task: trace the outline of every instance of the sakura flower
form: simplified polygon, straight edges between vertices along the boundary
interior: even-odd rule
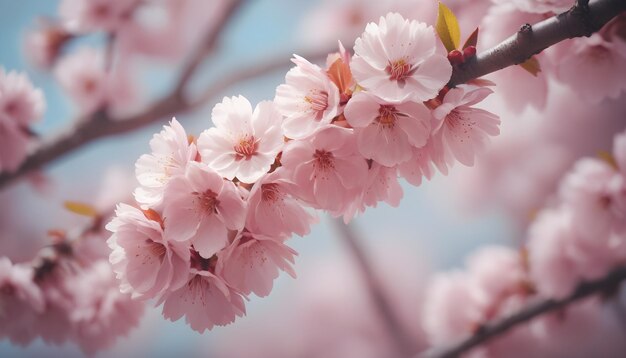
[[[11,71],[6,74],[0,66],[0,122],[10,121],[14,121],[16,126],[25,127],[40,119],[46,107],[45,99],[41,90],[34,87],[28,77],[24,74]]]
[[[28,60],[35,65],[41,68],[48,69],[53,65],[60,53],[64,44],[71,38],[71,35],[59,25],[44,21],[40,21],[37,28],[30,31],[26,34],[24,42],[24,50]]]
[[[566,297],[575,287],[580,277],[578,273],[579,269],[568,253],[572,242],[578,239],[572,229],[570,212],[560,210],[546,210],[540,215],[530,228],[528,244],[530,275],[539,292],[549,297],[560,298]]]
[[[253,112],[249,101],[243,96],[227,98],[213,108],[212,117],[215,126],[203,132],[198,139],[198,148],[204,162],[211,168],[227,179],[231,180],[236,177],[241,181],[247,183],[252,183],[268,172],[276,157],[283,145],[283,134],[280,126],[282,117],[272,102],[266,101],[259,103]]]
[[[626,51],[620,49],[625,45],[617,46],[618,41],[624,43],[624,40],[616,37],[612,39],[606,39],[601,35],[597,33],[588,38],[574,39],[571,45],[563,44],[554,49],[559,60],[556,75],[557,79],[563,83],[575,89],[582,98],[592,103],[598,103],[605,98],[617,99],[626,89],[626,84],[621,80],[626,74]]]
[[[532,13],[555,13],[557,14],[565,11],[572,7],[571,1],[565,0],[513,0],[512,3],[521,10],[525,12]],[[509,1],[500,0],[496,0],[495,3],[505,3]]]
[[[89,114],[104,107],[118,111],[128,107],[136,97],[136,90],[132,83],[125,63],[119,63],[109,71],[105,71],[104,54],[95,48],[84,47],[71,54],[59,59],[54,69],[54,74],[62,87],[80,108],[81,112]]]
[[[489,136],[499,135],[499,127],[500,121],[497,115],[484,110],[472,107],[493,92],[487,88],[462,85],[448,91],[443,99],[443,103],[433,111],[433,115],[439,122],[437,127],[433,129],[435,140],[442,143],[446,162],[451,165],[456,160],[467,166],[473,166],[475,155],[486,146]]]
[[[150,142],[152,153],[143,155],[136,161],[136,175],[140,185],[134,192],[135,199],[140,203],[149,206],[160,203],[162,200],[164,188],[171,178],[175,176],[184,174],[188,163],[196,159],[197,152],[195,144],[189,142],[188,137],[184,129],[174,117],[168,126],[164,126],[163,130],[159,133],[154,135]]]
[[[240,235],[224,250],[218,254],[218,262],[216,270],[230,285],[245,294],[255,293],[258,297],[266,297],[271,291],[274,279],[278,277],[280,271],[284,271],[295,278],[296,274],[291,265],[297,253],[283,243],[284,238],[273,238],[248,232],[244,232]]]
[[[116,216],[105,227],[114,234],[106,241],[112,251],[109,260],[117,277],[121,280],[120,287],[121,291],[143,299],[159,297],[166,291],[176,290],[186,283],[189,271],[189,253],[188,246],[177,241],[167,239],[164,235],[160,220],[157,213],[150,211],[144,213],[137,209],[125,204],[119,204],[116,210]],[[146,215],[151,216],[150,220]]]
[[[108,262],[103,259],[95,262],[70,281],[76,295],[76,306],[69,314],[74,330],[74,337],[84,353],[93,354],[97,351],[111,347],[118,337],[127,335],[133,327],[137,326],[143,313],[144,303],[130,298],[132,296],[120,292],[117,281]]]
[[[368,167],[365,159],[356,153],[356,143],[352,130],[334,126],[318,131],[312,139],[305,141],[292,141],[285,148],[281,161],[283,166],[293,174],[293,181],[298,189],[295,195],[317,208],[328,210],[335,215],[341,215],[343,210],[355,199],[355,192],[350,189],[360,188],[367,176]]]
[[[22,163],[28,153],[28,145],[30,141],[29,130],[29,125],[40,118],[45,108],[45,101],[41,90],[34,88],[27,76],[13,71],[6,73],[0,66],[0,172],[13,171]]]
[[[117,0],[113,1],[107,0],[63,0],[60,5],[59,9],[59,13],[69,31],[80,33],[95,31],[101,31],[114,32],[131,19],[132,10],[138,5],[138,1],[134,0]]]
[[[618,232],[626,235],[626,179],[608,163],[595,159],[585,158],[575,164],[574,170],[567,175],[562,183],[561,194],[564,202],[571,208],[574,219],[572,224],[581,235],[591,240],[606,240],[612,232]]]
[[[443,174],[447,174],[447,167],[444,159],[440,141],[434,141],[431,136],[426,145],[420,148],[412,148],[412,157],[408,160],[397,166],[398,174],[410,183],[415,186],[421,185],[423,177],[429,180],[434,176],[434,166],[438,167]]]
[[[343,219],[346,224],[359,212],[364,213],[367,207],[376,207],[379,201],[384,201],[394,207],[398,206],[403,195],[403,191],[398,180],[397,168],[393,167],[386,167],[374,162],[372,162],[368,171],[366,180],[362,188],[359,187],[352,190],[357,192],[356,197],[344,212]]]
[[[37,325],[38,318],[38,314],[43,312],[45,308],[45,301],[42,293],[38,286],[33,282],[33,272],[32,268],[24,266],[12,264],[10,260],[5,257],[0,257],[0,338],[8,337],[13,342],[24,345],[35,339],[36,333],[33,328]]]
[[[436,49],[435,34],[432,28],[423,23],[405,20],[402,16],[396,13],[389,13],[385,17],[381,17],[378,24],[370,23],[366,26],[365,32],[356,40],[354,48],[355,54],[350,65],[354,77],[360,86],[386,101],[393,102],[401,102],[409,100],[421,102],[435,97],[451,77],[452,69],[450,64],[446,57],[435,53]]]
[[[448,273],[436,275],[429,286],[427,292],[426,300],[423,307],[423,320],[424,328],[432,344],[439,345],[461,339],[471,333],[473,328],[481,321],[483,312],[480,301],[472,287],[470,276],[467,272],[457,271]],[[459,302],[463,302],[462,306]]]
[[[191,328],[201,333],[208,329],[212,329],[215,325],[222,326],[233,322],[237,316],[245,316],[245,306],[242,296],[219,277],[208,271],[192,268],[187,283],[177,290],[170,293],[164,298],[163,311],[164,317],[172,321],[176,321],[184,316]]]
[[[265,176],[255,183],[250,192],[248,199],[248,213],[246,221],[246,228],[252,232],[261,234],[272,237],[277,237],[294,233],[301,236],[307,235],[310,231],[310,225],[316,221],[316,217],[307,212],[297,200],[292,195],[293,187],[293,183],[286,178],[285,169],[279,168],[279,169]]]
[[[165,190],[163,205],[163,214],[165,222],[165,236],[170,240],[182,243],[189,240],[202,257],[209,258],[226,246],[228,237],[228,230],[240,230],[244,226],[246,211],[246,206],[235,186],[230,181],[226,181],[219,175],[201,163],[191,162],[187,168],[185,175],[176,177],[170,181]]]
[[[386,102],[368,93],[358,92],[348,103],[344,112],[347,121],[355,130],[359,152],[366,158],[371,159],[385,166],[393,166],[409,160],[412,155],[412,148],[424,146],[430,134],[430,112],[422,103],[408,102],[394,105]]]
[[[338,114],[340,99],[338,88],[321,68],[309,62],[300,56],[294,55],[293,62],[297,65],[289,71],[285,77],[286,83],[277,87],[274,101],[279,110],[285,118],[282,126],[286,136],[293,139],[301,139],[310,135],[331,122]]]

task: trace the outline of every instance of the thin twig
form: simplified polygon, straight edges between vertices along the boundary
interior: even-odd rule
[[[220,34],[222,34],[225,27],[233,17],[236,11],[244,1],[241,0],[230,0],[225,6],[223,13],[207,32],[200,44],[181,73],[179,80],[173,92],[183,95],[184,90],[191,78],[203,61],[215,48]]]
[[[415,346],[411,338],[403,327],[396,314],[372,268],[366,253],[361,246],[359,238],[355,233],[352,228],[344,224],[340,219],[335,219],[334,223],[341,237],[348,247],[358,266],[374,304],[377,310],[391,337],[398,348],[398,353],[400,357],[408,357],[415,353]]]
[[[457,357],[477,346],[505,333],[511,329],[519,325],[527,322],[534,318],[544,314],[562,309],[568,305],[592,295],[610,292],[613,292],[626,278],[626,266],[615,269],[603,278],[598,280],[581,283],[572,294],[564,299],[556,300],[549,299],[536,302],[530,304],[518,312],[495,322],[484,325],[473,335],[459,342],[448,347],[443,347],[437,348],[420,355],[420,357],[437,358],[452,358]]]
[[[283,54],[264,62],[247,68],[239,69],[235,72],[228,74],[214,82],[197,98],[189,100],[184,99],[174,92],[156,101],[150,106],[139,114],[123,118],[111,119],[107,113],[99,111],[86,118],[80,119],[60,133],[56,135],[43,140],[36,151],[28,157],[22,165],[14,172],[0,174],[0,189],[17,179],[33,171],[53,162],[95,140],[132,131],[177,115],[192,111],[210,101],[218,94],[234,84],[260,76],[290,66],[289,54]],[[304,56],[314,60],[322,58],[328,51],[324,50],[301,54]]]
[[[523,26],[518,32],[501,43],[458,66],[454,67],[449,86],[454,86],[516,64],[522,63],[534,55],[551,46],[567,39],[584,36],[589,36],[626,9],[626,0],[596,0],[592,2],[584,1],[578,1],[576,6],[565,12],[547,19],[532,26]]]

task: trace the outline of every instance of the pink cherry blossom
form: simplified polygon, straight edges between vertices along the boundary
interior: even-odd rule
[[[250,192],[248,199],[248,212],[246,222],[246,228],[252,232],[261,234],[272,237],[278,237],[294,233],[301,236],[307,235],[310,231],[310,225],[318,220],[316,217],[303,208],[302,203],[295,199],[292,194],[294,184],[287,179],[285,170],[281,168],[265,176],[255,183]]]
[[[19,344],[24,345],[32,341],[36,335],[37,315],[45,310],[45,300],[40,289],[33,281],[34,274],[32,268],[25,266],[12,264],[8,258],[4,257],[0,257],[0,338],[8,337],[13,342]]]
[[[136,161],[136,175],[140,185],[134,192],[135,199],[142,204],[150,206],[160,203],[162,199],[165,185],[169,182],[172,177],[184,174],[188,163],[196,159],[197,152],[195,144],[190,143],[187,135],[184,129],[174,117],[168,126],[164,126],[161,132],[154,135],[150,142],[152,153],[143,155]]]
[[[28,154],[28,146],[30,142],[29,125],[40,118],[45,108],[45,102],[41,90],[34,88],[27,76],[13,71],[7,73],[0,66],[0,172],[16,170]]]
[[[121,291],[143,299],[159,297],[167,290],[176,290],[186,283],[189,271],[189,248],[175,240],[169,240],[164,236],[161,223],[153,220],[156,213],[150,211],[151,219],[138,209],[125,204],[119,204],[116,210],[116,216],[105,227],[114,234],[106,241],[112,251],[109,258],[117,277],[121,281],[120,286]]]
[[[80,33],[95,31],[101,31],[114,32],[131,19],[132,12],[139,2],[135,0],[63,0],[59,7],[59,13],[69,31]]]
[[[329,78],[325,71],[300,56],[294,55],[293,62],[297,65],[289,71],[285,77],[286,83],[277,87],[274,101],[279,110],[285,118],[282,126],[286,136],[293,139],[301,139],[312,134],[317,130],[329,124],[338,114],[340,100],[338,88]]]
[[[343,211],[355,198],[355,193],[349,189],[360,188],[367,176],[368,167],[365,159],[356,153],[356,142],[352,130],[334,126],[318,131],[311,140],[303,141],[292,141],[285,148],[281,161],[285,168],[293,173],[293,181],[298,189],[295,195],[315,207],[329,211],[336,215],[342,215]]]
[[[201,333],[212,328],[216,325],[221,326],[231,323],[238,317],[245,315],[245,306],[241,294],[235,290],[220,278],[209,271],[199,270],[192,268],[187,283],[177,290],[170,293],[164,298],[163,311],[164,318],[175,321],[185,316],[186,322],[195,330]]]
[[[26,35],[24,41],[24,51],[27,58],[34,65],[44,69],[49,69],[53,65],[60,53],[64,44],[72,37],[61,25],[44,20],[37,21],[37,28],[30,30]]]
[[[255,293],[258,297],[265,297],[271,292],[274,279],[278,277],[280,272],[284,271],[294,278],[296,274],[291,265],[295,262],[294,258],[297,254],[294,250],[284,244],[284,238],[274,238],[248,232],[243,232],[228,247],[218,254],[218,262],[216,270],[219,274],[230,285],[245,294]]]
[[[118,337],[127,335],[131,329],[137,326],[143,313],[144,303],[130,298],[132,296],[120,292],[118,284],[107,260],[101,260],[94,263],[78,275],[70,280],[76,298],[75,305],[69,314],[74,330],[73,337],[85,354],[93,354],[97,351],[109,348],[113,345]]]
[[[511,66],[489,74],[487,78],[494,81],[497,85],[497,93],[506,102],[506,108],[514,113],[521,113],[528,105],[541,110],[544,109],[548,100],[548,81],[554,72],[551,67],[551,63],[544,53],[540,53],[533,56],[538,62],[542,70],[534,76],[520,66]],[[509,35],[518,31],[522,23],[534,24],[546,19],[542,14],[523,12],[508,1],[490,7],[480,26],[480,40],[477,44],[484,49],[488,49],[505,40]]]
[[[562,210],[549,210],[541,213],[530,228],[528,244],[530,275],[539,292],[549,297],[564,298],[572,292],[579,280],[578,267],[568,254],[567,248],[578,238],[572,229],[570,212]]]
[[[572,7],[571,1],[565,0],[513,0],[512,3],[521,10],[525,12],[534,13],[555,13],[557,14],[565,11]],[[493,2],[500,3],[505,3],[509,0],[497,0]]]
[[[30,80],[25,74],[12,71],[6,73],[0,66],[0,121],[14,121],[16,126],[24,127],[29,125],[41,118],[46,106],[45,99],[41,90],[34,87]]]
[[[383,201],[395,208],[400,204],[401,199],[403,195],[403,191],[398,180],[398,172],[396,167],[386,167],[375,162],[372,162],[367,174],[367,177],[362,188],[358,187],[352,190],[357,193],[355,198],[345,211],[343,217],[345,223],[347,223],[359,212],[364,213],[367,207],[376,207],[379,202]]]
[[[363,92],[359,92],[353,96],[346,106],[344,114],[348,122],[355,130],[359,152],[366,158],[371,159],[385,166],[393,166],[409,160],[412,156],[412,147],[424,147],[430,134],[430,112],[422,103],[408,102],[393,105],[372,95]]]
[[[435,172],[434,167],[437,166],[443,174],[447,174],[447,166],[443,157],[443,150],[436,150],[435,144],[437,144],[441,147],[441,141],[434,141],[431,136],[426,145],[420,148],[412,148],[412,157],[408,160],[397,166],[398,174],[410,183],[415,186],[421,185],[423,177],[429,180],[433,177]]]
[[[203,132],[198,139],[198,148],[204,162],[222,176],[230,180],[236,177],[241,181],[247,183],[253,183],[266,173],[274,162],[284,143],[281,127],[282,116],[276,108],[273,102],[266,101],[259,103],[253,112],[249,101],[243,96],[227,98],[213,108],[212,117],[215,126]]]
[[[131,82],[126,63],[117,63],[110,71],[105,70],[104,55],[101,51],[94,48],[83,47],[76,51],[59,59],[54,68],[54,75],[62,87],[79,107],[84,114],[89,114],[104,107],[114,110],[119,111],[129,107],[137,97],[135,87]]]
[[[191,162],[187,168],[185,175],[173,178],[168,184],[165,190],[163,205],[163,214],[165,222],[165,236],[170,240],[183,243],[189,240],[194,247],[203,257],[208,259],[227,245],[228,230],[239,230],[243,228],[245,222],[246,208],[245,203],[242,199],[239,192],[232,182],[226,181],[219,175],[201,163]]]
[[[597,103],[606,98],[617,99],[626,89],[626,84],[621,79],[626,76],[626,51],[621,50],[617,43],[625,41],[617,36],[609,40],[597,33],[588,38],[579,38],[572,40],[571,44],[564,43],[553,49],[557,58],[556,76],[559,81],[575,89],[582,99],[592,103]]]
[[[576,163],[574,169],[564,179],[561,186],[561,195],[565,204],[572,210],[573,224],[577,232],[589,240],[606,240],[612,232],[619,232],[626,236],[626,179],[608,163],[595,159],[585,158]]]
[[[446,161],[451,165],[456,160],[467,166],[473,166],[475,155],[485,147],[490,136],[495,136],[499,134],[499,127],[500,122],[499,117],[485,110],[472,107],[493,92],[489,88],[462,85],[448,91],[443,99],[443,103],[433,111],[433,115],[439,122],[438,126],[433,129],[435,140],[440,140],[443,145]]]
[[[472,286],[471,277],[467,272],[455,271],[436,275],[428,286],[426,300],[423,307],[423,324],[430,341],[434,345],[439,345],[461,339],[470,334],[475,326],[481,322],[483,315],[481,303]]]
[[[452,67],[446,57],[435,53],[436,49],[435,34],[432,28],[423,23],[405,20],[402,16],[396,13],[389,13],[385,17],[381,17],[378,24],[372,23],[368,24],[363,34],[356,40],[354,48],[355,54],[350,65],[353,74],[358,84],[373,94],[387,101],[398,102],[412,100],[421,102],[434,98],[451,77]]]

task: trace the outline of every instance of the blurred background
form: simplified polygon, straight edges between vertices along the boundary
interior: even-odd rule
[[[601,107],[607,114],[590,134],[584,112],[570,107],[576,97],[559,83],[550,83],[549,103],[541,109],[531,105],[512,111],[496,94],[483,105],[503,119],[502,134],[475,168],[454,167],[448,176],[439,175],[415,188],[403,181],[404,198],[397,209],[383,203],[356,218],[352,224],[403,324],[419,344],[424,344],[419,320],[425,285],[431,272],[462,267],[465,256],[475,248],[494,242],[518,248],[522,240],[527,222],[554,190],[558,179],[576,157],[610,149],[612,134],[623,127],[624,106],[619,98],[607,100]],[[162,318],[159,308],[148,308],[139,326],[127,337],[120,337],[113,349],[95,354],[99,357],[141,356],[168,357],[176,353],[187,357],[273,357],[278,344],[285,356],[383,357],[388,343],[361,275],[345,243],[338,236],[333,220],[322,215],[320,223],[305,238],[295,237],[289,243],[299,254],[296,263],[297,280],[281,274],[268,298],[249,297],[246,316],[229,325],[199,335],[181,320],[173,323]],[[314,60],[321,64],[339,37],[350,47],[366,22],[398,7],[424,20],[434,21],[433,2],[385,1],[381,2],[331,1],[245,0],[224,29],[215,52],[203,64],[191,87],[203,88],[242,69],[283,57],[284,66],[249,80],[237,82],[221,89],[196,111],[176,115],[188,132],[196,135],[211,125],[210,110],[222,97],[241,94],[254,103],[274,97],[275,88],[284,81],[290,55],[320,53]],[[106,207],[126,199],[136,184],[134,177],[134,161],[149,150],[148,141],[169,118],[165,119],[132,132],[95,141],[45,167],[43,173],[15,183],[0,190],[0,256],[8,256],[15,262],[29,260],[49,240],[45,232],[51,229],[68,229],[85,224],[85,220],[63,209],[63,201],[72,200]],[[43,137],[62,130],[77,118],[77,109],[50,74],[31,66],[24,53],[24,38],[39,16],[57,17],[59,1],[0,0],[0,64],[7,70],[24,71],[44,93],[48,106],[43,119],[32,129]],[[140,103],[148,103],[169,91],[186,56],[167,60],[137,59],[130,73],[141,94]],[[5,340],[0,342],[0,356],[66,357],[83,356],[79,349],[71,343],[61,346],[49,346],[40,341],[22,348]],[[568,106],[569,134],[545,128],[551,135],[536,136],[537,127],[543,122],[564,115],[563,108]],[[211,20],[218,6],[211,1],[196,1],[198,27]],[[464,35],[480,24],[481,18],[472,14],[461,20]],[[103,45],[103,37],[90,36],[71,46]],[[589,133],[583,142],[574,139],[581,133]],[[354,353],[355,347],[363,347],[363,354]],[[190,25],[190,37],[198,35]],[[506,151],[515,153],[500,159]],[[525,145],[535,139],[536,146]]]

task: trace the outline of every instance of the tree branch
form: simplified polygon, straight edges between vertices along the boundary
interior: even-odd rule
[[[224,12],[207,32],[205,36],[185,67],[183,68],[174,92],[182,96],[184,90],[192,76],[203,61],[216,47],[219,36],[228,23],[232,18],[236,11],[242,4],[242,0],[233,0],[228,2],[225,6]]]
[[[505,333],[511,329],[532,319],[538,316],[561,309],[570,304],[595,294],[608,293],[613,292],[626,278],[626,265],[616,269],[601,279],[580,284],[572,294],[564,299],[556,300],[544,300],[530,304],[517,313],[481,327],[475,334],[459,342],[448,347],[434,349],[423,354],[419,357],[438,358],[450,358],[457,357],[475,347]]]
[[[589,36],[626,9],[626,0],[596,0],[591,2],[587,1],[577,1],[575,6],[563,13],[550,18],[531,26],[523,26],[518,32],[501,43],[458,66],[454,67],[449,86],[454,86],[516,64],[522,63],[532,56],[553,45],[567,39],[584,36]]]
[[[412,355],[415,351],[414,344],[401,323],[387,298],[384,290],[376,276],[371,266],[366,253],[360,245],[358,237],[351,228],[339,219],[335,219],[334,223],[341,237],[348,247],[360,270],[374,304],[390,336],[395,342],[399,350],[398,354],[402,357],[407,357]]]

